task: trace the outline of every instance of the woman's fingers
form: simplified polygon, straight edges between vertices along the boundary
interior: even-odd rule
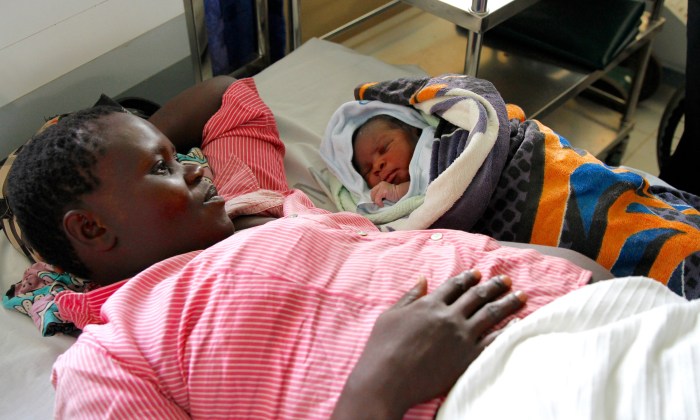
[[[471,288],[468,292],[464,294],[455,302],[455,306],[461,309],[465,317],[469,318],[484,305],[494,300],[508,291],[513,283],[508,276],[500,275],[491,278]]]
[[[391,308],[392,309],[400,308],[407,305],[421,297],[427,295],[427,280],[423,275],[419,275],[418,282],[414,286],[414,287],[404,294]]]
[[[470,330],[478,337],[503,320],[518,311],[523,306],[527,299],[526,295],[519,291],[502,296],[511,289],[512,281],[508,276],[503,275],[495,276],[476,285],[481,277],[478,271],[468,271],[448,280],[438,290],[442,300],[456,310],[468,321]]]
[[[477,284],[481,279],[481,273],[477,270],[468,270],[453,277],[444,282],[430,295],[439,300],[449,305],[465,294],[468,290]]]
[[[402,297],[391,309],[398,309],[406,306],[424,296],[428,299],[443,303],[448,310],[463,317],[468,323],[468,328],[474,337],[480,337],[491,328],[523,307],[527,299],[526,295],[519,291],[502,296],[511,289],[512,280],[507,276],[503,275],[495,276],[480,283],[481,275],[478,270],[468,270],[445,281],[431,294],[427,295],[427,280],[421,275],[413,288],[406,293]],[[494,337],[484,337],[481,342],[486,346]]]
[[[508,294],[500,299],[486,304],[476,311],[468,320],[472,332],[478,336],[482,336],[486,332],[504,319],[518,311],[524,305],[527,300],[527,296],[519,291]],[[486,336],[483,344],[488,345],[495,337]]]

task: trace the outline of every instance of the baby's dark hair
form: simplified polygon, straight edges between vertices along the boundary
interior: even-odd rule
[[[395,117],[385,114],[379,114],[369,118],[363,123],[353,132],[352,139],[352,144],[354,147],[357,137],[361,131],[372,123],[378,121],[383,121],[392,127],[410,131],[414,130],[416,128],[411,125]]]
[[[79,111],[65,117],[36,135],[24,146],[15,159],[8,176],[7,195],[10,206],[26,239],[45,261],[79,277],[89,278],[91,273],[79,258],[62,227],[63,217],[69,206],[78,203],[81,197],[94,191],[100,182],[94,172],[95,165],[104,153],[104,126],[100,121],[102,117],[119,112],[126,112],[120,107],[100,106]]]

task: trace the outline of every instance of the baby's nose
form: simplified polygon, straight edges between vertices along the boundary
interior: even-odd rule
[[[381,160],[376,160],[374,164],[374,171],[377,176],[385,166],[385,163],[383,159]]]

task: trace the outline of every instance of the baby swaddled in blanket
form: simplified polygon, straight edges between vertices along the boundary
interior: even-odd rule
[[[487,81],[462,75],[444,75],[433,78],[400,79],[360,85],[355,91],[356,103],[343,105],[331,119],[321,146],[321,154],[329,168],[315,175],[339,209],[363,214],[384,230],[420,229],[434,227],[459,229],[486,234],[500,240],[538,244],[573,249],[593,259],[617,276],[642,275],[654,278],[688,299],[700,297],[700,197],[663,185],[651,185],[645,177],[633,171],[607,166],[587,152],[572,147],[568,141],[536,120],[526,120],[518,106],[506,105],[494,86]],[[372,162],[357,144],[361,125],[377,114],[389,114],[422,131],[409,165],[409,189],[400,199],[381,202],[382,197],[397,199],[383,194],[372,200],[367,162]],[[398,185],[405,181],[398,177],[386,178],[386,171],[380,180]],[[407,122],[403,114],[411,114],[419,123]],[[376,156],[382,150],[369,148]]]
[[[333,188],[336,193],[334,200],[345,202],[341,207],[365,215],[377,224],[395,220],[409,213],[421,204],[429,181],[429,169],[434,129],[418,111],[405,106],[372,101],[352,101],[342,105],[331,118],[320,149],[320,154],[336,178]]]

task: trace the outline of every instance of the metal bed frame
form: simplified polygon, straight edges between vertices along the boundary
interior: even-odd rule
[[[484,45],[484,33],[540,0],[391,0],[375,9],[317,37],[323,39],[331,39],[401,4],[416,7],[465,29],[467,33],[464,73],[484,78],[494,83],[506,100],[524,107],[529,118],[543,119],[550,127],[567,135],[567,128],[573,127],[589,136],[576,134],[576,146],[583,148],[611,164],[619,164],[612,156],[621,156],[634,123],[634,117],[648,62],[651,55],[651,42],[661,29],[665,20],[660,16],[664,0],[646,0],[648,5],[639,34],[616,58],[603,69],[593,71],[566,64],[500,52]],[[211,77],[204,24],[203,0],[184,0],[196,81]],[[270,64],[267,7],[267,0],[249,0],[255,2],[257,17],[258,57],[232,73],[235,78],[253,74]],[[636,67],[633,73],[633,80],[627,98],[619,98],[591,87],[595,82],[632,55],[636,55]],[[580,121],[569,112],[561,111],[583,91],[592,92],[608,104],[601,118]],[[286,0],[288,48],[291,52],[302,44],[301,0]]]

